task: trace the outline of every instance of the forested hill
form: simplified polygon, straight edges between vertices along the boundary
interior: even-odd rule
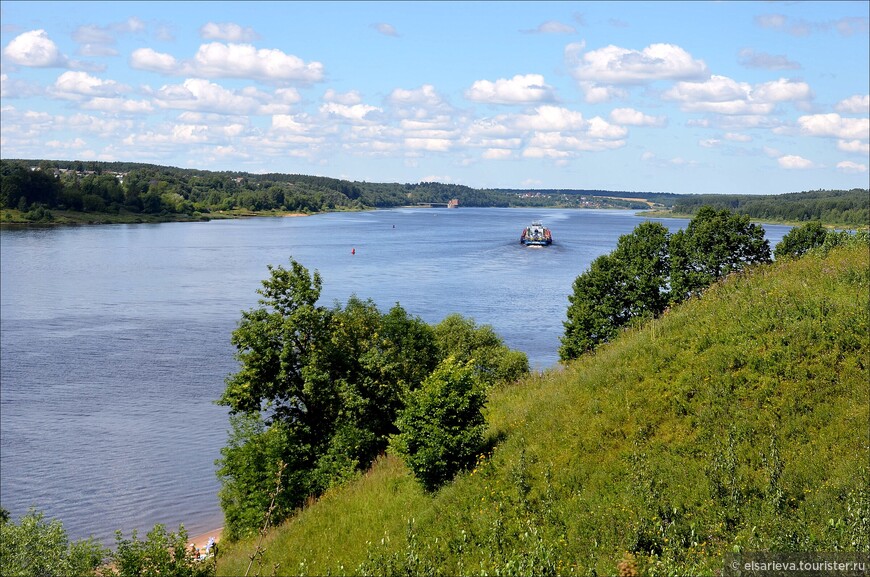
[[[221,213],[275,211],[311,213],[338,210],[359,210],[436,203],[443,204],[457,198],[460,206],[497,207],[610,208],[672,210],[676,213],[692,214],[703,204],[731,208],[759,219],[797,221],[821,219],[827,224],[850,226],[868,226],[868,190],[808,192],[776,196],[692,195],[661,192],[592,190],[588,189],[478,189],[462,185],[432,182],[412,183],[372,183],[317,176],[277,173],[259,174],[231,171],[211,171],[154,165],[146,163],[0,159],[0,214],[3,222],[39,222],[64,221],[55,214],[91,214],[98,221],[97,214],[164,219],[207,219]]]
[[[672,211],[677,214],[694,215],[703,205],[711,206],[717,209],[727,209],[761,220],[780,220],[792,222],[802,222],[816,220],[828,223],[835,223],[855,227],[867,227],[870,222],[870,189],[853,189],[848,191],[842,190],[819,190],[787,194],[758,196],[750,195],[684,195],[674,201]]]

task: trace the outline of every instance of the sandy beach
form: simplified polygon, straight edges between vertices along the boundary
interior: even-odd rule
[[[192,544],[199,550],[203,550],[211,539],[213,538],[215,543],[219,542],[223,529],[223,527],[197,535],[189,536],[188,544]]]

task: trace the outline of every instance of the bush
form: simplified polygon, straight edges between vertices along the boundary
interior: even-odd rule
[[[484,389],[471,366],[459,363],[452,357],[447,357],[423,383],[420,388],[410,394],[405,408],[396,422],[400,433],[393,438],[392,448],[402,456],[408,466],[426,490],[432,491],[451,479],[459,471],[473,464],[484,443],[485,421],[482,411],[486,401]]]
[[[779,259],[786,258],[798,258],[810,250],[824,244],[827,232],[820,222],[814,221],[800,227],[797,227],[788,232],[776,246],[774,252],[775,258]]]
[[[18,524],[6,521],[0,523],[0,574],[8,577],[38,575],[43,576],[56,576],[93,574],[110,552],[92,539],[85,540],[71,543],[59,520],[46,520],[43,513],[32,509],[27,514],[21,517]]]
[[[188,534],[182,525],[176,533],[167,533],[163,525],[158,524],[148,533],[145,541],[139,540],[134,530],[131,540],[123,539],[121,531],[116,532],[117,551],[112,555],[113,567],[109,575],[128,576],[151,575],[171,575],[175,577],[207,577],[215,574],[215,556],[211,561],[199,560],[194,550],[187,545]]]

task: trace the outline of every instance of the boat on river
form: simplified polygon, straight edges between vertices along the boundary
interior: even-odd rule
[[[525,228],[521,234],[520,243],[526,246],[547,246],[552,244],[552,235],[550,230],[543,225],[541,221],[534,221],[533,223]]]

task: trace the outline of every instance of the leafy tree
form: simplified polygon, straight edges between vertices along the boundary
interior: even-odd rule
[[[316,305],[322,287],[319,273],[311,274],[298,262],[292,260],[290,269],[269,266],[270,278],[262,282],[260,307],[243,313],[239,326],[231,336],[242,368],[227,379],[226,389],[218,402],[229,407],[232,415],[248,415],[248,419],[239,418],[233,421],[233,430],[229,446],[222,451],[218,475],[225,482],[221,494],[230,539],[257,528],[259,521],[256,517],[264,512],[279,459],[287,465],[282,481],[283,491],[276,499],[276,521],[287,515],[310,494],[311,482],[305,475],[316,460],[316,446],[323,443],[329,424],[332,394],[329,381],[311,373],[325,340],[329,311]]]
[[[69,541],[67,534],[59,520],[46,520],[43,513],[32,509],[27,514],[21,517],[18,523],[6,521],[0,524],[0,574],[10,577],[39,575],[40,576],[92,575],[110,553],[93,539],[74,542]]]
[[[677,303],[698,294],[715,281],[733,272],[738,272],[753,264],[770,262],[771,258],[769,243],[764,237],[764,229],[750,222],[749,216],[734,214],[729,209],[717,210],[708,206],[703,206],[685,229],[672,235],[670,245],[671,268],[670,281],[671,290],[670,294],[671,302]]]
[[[337,409],[333,418],[335,428],[325,463],[333,463],[346,459],[353,469],[366,465],[386,448],[389,437],[396,432],[395,421],[404,404],[404,396],[419,385],[437,365],[439,357],[432,328],[418,318],[410,317],[398,303],[386,314],[382,314],[371,300],[363,301],[353,296],[342,310],[338,305],[333,309],[330,321],[330,343],[327,363],[323,370],[335,387],[337,396],[332,405]]]
[[[569,306],[559,353],[562,360],[574,358],[613,338],[621,327],[634,320],[654,317],[662,313],[668,303],[669,234],[664,225],[645,221],[631,233],[620,237],[615,250],[594,260],[589,269],[574,280],[573,292],[569,297]]]
[[[372,302],[352,297],[344,308],[338,305],[331,309],[316,305],[321,291],[321,277],[291,259],[291,268],[269,267],[270,278],[264,281],[258,308],[242,313],[242,320],[232,336],[241,368],[229,378],[219,403],[230,407],[232,434],[218,464],[222,487],[220,494],[230,540],[256,531],[271,497],[279,462],[283,463],[280,494],[276,496],[272,517],[277,523],[312,494],[316,494],[367,466],[387,446],[389,437],[397,431],[395,421],[408,392],[418,387],[439,361],[438,351],[432,329],[419,319],[410,317],[398,304],[383,315]]]
[[[774,252],[775,258],[779,259],[786,258],[796,258],[801,256],[810,250],[824,244],[827,233],[826,229],[817,221],[813,221],[802,226],[794,228],[785,235],[775,248]]]
[[[272,517],[279,520],[287,517],[293,510],[311,491],[309,476],[304,472],[312,463],[310,447],[299,439],[293,437],[294,431],[279,421],[266,426],[260,412],[230,414],[230,433],[227,445],[221,449],[221,458],[217,460],[217,474],[222,483],[218,495],[225,519],[224,538],[230,542],[256,534],[263,522],[264,515],[269,506],[281,463],[293,464],[294,470],[283,469],[281,481],[282,490],[275,498],[275,509]]]
[[[397,453],[401,455],[415,476],[427,490],[432,491],[451,479],[457,472],[473,464],[484,443],[485,421],[482,411],[486,401],[484,387],[476,377],[474,369],[467,364],[459,363],[454,357],[447,357],[423,383],[420,388],[410,394],[405,409],[401,412],[397,424],[400,433],[394,437],[392,445]]]
[[[442,359],[452,356],[460,363],[470,362],[474,368],[478,378],[488,387],[497,383],[514,381],[529,371],[528,356],[521,352],[509,349],[489,325],[477,326],[473,320],[454,313],[447,316],[434,328],[435,337]]]

